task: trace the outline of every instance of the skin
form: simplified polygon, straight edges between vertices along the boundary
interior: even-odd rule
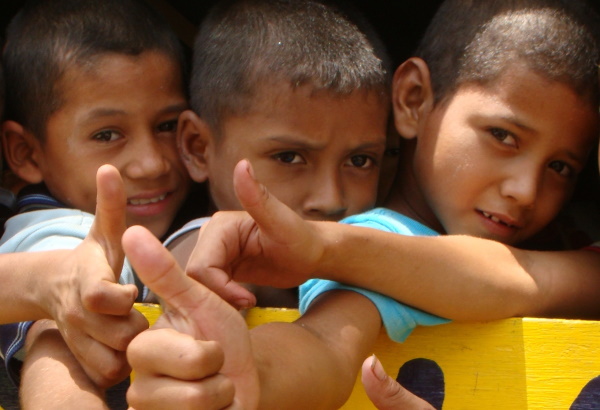
[[[441,233],[466,234],[494,240],[508,244],[517,244],[532,236],[552,220],[572,193],[577,176],[583,168],[597,134],[597,112],[566,84],[549,81],[518,63],[514,63],[495,81],[488,85],[466,84],[442,102],[432,107],[428,96],[419,107],[402,95],[404,88],[396,87],[395,102],[397,128],[402,135],[410,139],[409,151],[413,158],[412,166],[406,163],[399,174],[390,198],[384,205],[411,217]],[[397,70],[395,81],[403,83],[413,81],[422,83],[428,72],[425,62],[412,58]],[[413,123],[409,117],[412,109],[422,109],[419,123]]]
[[[92,69],[75,66],[67,69],[61,83],[63,105],[49,118],[43,143],[16,122],[8,121],[4,124],[4,149],[8,157],[7,161],[16,174],[30,184],[44,182],[54,197],[71,207],[93,213],[96,199],[95,171],[103,164],[112,164],[118,169],[124,181],[128,204],[126,214],[127,225],[139,224],[148,227],[158,238],[164,234],[188,193],[190,184],[186,170],[179,158],[175,142],[178,116],[187,106],[182,86],[178,65],[160,53],[146,52],[137,57],[113,54],[97,57]]]
[[[187,106],[178,64],[159,52],[145,52],[135,57],[113,54],[97,56],[91,68],[74,65],[67,69],[61,81],[63,105],[49,117],[45,138],[42,142],[16,122],[8,121],[3,124],[4,137],[3,141],[8,163],[18,176],[29,183],[44,182],[55,197],[69,206],[93,213],[96,205],[96,172],[102,164],[111,163],[123,177],[123,195],[126,199],[125,216],[119,228],[123,231],[126,225],[143,224],[156,236],[163,236],[188,193],[191,181],[177,151],[176,130],[178,116]],[[135,297],[129,288],[126,301],[121,294],[120,303],[114,304],[116,290],[92,286],[86,278],[86,266],[95,266],[87,260],[70,258],[75,265],[70,269],[73,273],[71,285],[61,287],[64,296],[53,300],[52,317],[58,323],[46,322],[36,323],[28,335],[28,345],[37,350],[30,357],[44,357],[44,349],[55,351],[58,343],[36,343],[35,339],[58,327],[67,346],[95,385],[105,387],[122,380],[130,371],[123,353],[129,341],[148,325],[143,318],[125,330],[126,320]],[[27,371],[22,374],[23,398],[30,391],[28,386],[44,386],[38,382],[43,372]],[[117,280],[113,272],[120,272],[122,260],[112,267],[110,279],[113,283]],[[97,314],[112,315],[111,320],[92,320]],[[103,254],[94,254],[95,260],[106,258]],[[50,380],[64,380],[58,377]]]
[[[253,179],[248,163],[242,162],[236,169],[238,197],[246,209],[261,222],[257,223],[243,213],[219,213],[200,232],[197,251],[190,260],[186,270],[212,289],[217,289],[223,295],[232,295],[238,290],[231,278],[279,285],[302,282],[310,276],[339,279],[347,275],[353,282],[361,275],[364,282],[382,284],[401,283],[386,290],[405,288],[404,295],[416,294],[422,307],[457,304],[449,316],[458,311],[463,319],[471,315],[473,319],[506,317],[519,310],[523,313],[555,310],[561,307],[570,312],[589,306],[600,285],[578,261],[584,272],[555,270],[569,265],[571,258],[567,253],[562,264],[553,267],[549,280],[540,279],[549,263],[531,263],[546,253],[526,253],[492,240],[460,235],[434,238],[412,238],[324,222],[305,222],[295,216]],[[519,231],[532,232],[548,216],[529,215],[529,209],[553,190],[563,200],[567,199],[572,183],[563,182],[563,165],[572,165],[573,158],[586,157],[598,128],[598,112],[593,109],[572,109],[549,99],[574,97],[568,88],[559,83],[545,83],[534,73],[516,68],[495,82],[488,90],[496,90],[496,98],[486,100],[487,94],[473,85],[460,87],[453,98],[434,107],[427,67],[421,60],[412,59],[395,74],[394,108],[396,127],[402,136],[417,136],[417,145],[410,153],[419,165],[419,149],[431,154],[436,165],[445,163],[444,155],[455,155],[454,151],[447,148],[457,124],[471,137],[463,146],[469,155],[480,154],[509,165],[506,174],[490,172],[487,184],[477,175],[453,187],[463,194],[464,206],[457,208],[450,197],[447,213],[438,211],[441,225],[451,216],[458,221],[442,231],[449,233],[468,233],[491,238],[502,237],[508,242],[520,239]],[[284,400],[315,375],[339,383],[334,392],[322,392],[326,398],[339,393],[338,401],[350,392],[344,391],[343,382],[354,380],[358,366],[341,379],[330,370],[343,363],[336,350],[343,348],[347,358],[365,357],[369,347],[341,336],[326,326],[319,326],[319,315],[325,323],[357,330],[365,340],[380,330],[368,316],[373,306],[360,306],[360,297],[352,303],[342,299],[348,292],[333,292],[322,295],[316,302],[321,312],[309,326],[266,328],[260,326],[250,331],[255,362],[261,375],[261,405],[266,408],[284,403],[301,408],[306,403]],[[551,146],[540,141],[547,139],[558,142],[552,128],[541,127],[544,123],[529,122],[528,107],[515,106],[514,115],[538,133],[524,135],[512,128],[514,121],[497,123],[498,118],[486,116],[480,100],[495,104],[502,118],[506,116],[506,103],[519,95],[517,83],[532,83],[540,94],[546,120],[552,120],[559,105],[570,112],[562,120],[568,124],[575,115],[580,126],[570,130],[570,150],[560,144]],[[299,336],[303,331],[328,342],[320,347],[336,365],[324,365],[306,345],[312,342]],[[504,217],[510,213],[502,207],[518,211],[519,229],[497,227],[502,223],[482,217],[480,210]],[[163,384],[182,382],[160,361],[146,365],[145,371],[149,377],[161,374]],[[452,176],[445,171],[425,177],[419,192],[440,192],[441,181]],[[452,101],[459,98],[476,103],[470,105],[477,119],[452,110]],[[414,242],[428,240],[406,252],[407,267],[400,272],[397,268],[403,241]],[[422,220],[432,209],[416,200],[409,208]],[[288,343],[286,352],[295,351],[294,355],[279,354],[268,347],[281,341]],[[133,382],[135,394],[150,393],[148,384]],[[488,273],[482,265],[481,255],[499,265]],[[429,126],[439,130],[434,144],[426,139]],[[289,368],[294,368],[296,386],[285,383]],[[401,212],[405,204],[393,196],[389,205]],[[156,337],[151,350],[159,349],[169,340]],[[144,356],[144,346],[132,345],[136,355]],[[469,157],[482,170],[487,163]],[[462,263],[449,263],[447,259],[453,255]],[[587,102],[577,99],[574,106],[585,106]],[[243,298],[243,292],[238,292],[231,302]],[[176,397],[169,397],[180,404],[186,400]],[[561,272],[560,286],[553,282]],[[433,269],[425,269],[423,265],[431,262]],[[456,266],[456,276],[447,270]],[[411,173],[400,172],[411,181]],[[222,345],[226,359],[228,346]],[[469,128],[479,131],[470,136]],[[314,366],[307,371],[307,360]],[[195,384],[202,385],[204,380],[198,379]],[[551,253],[548,261],[557,260]],[[476,247],[492,251],[475,251]],[[519,200],[524,191],[526,200]],[[267,349],[268,360],[262,354]],[[316,351],[318,342],[312,341]]]
[[[186,111],[180,116],[178,141],[183,159],[192,178],[198,182],[208,181],[213,209],[226,210],[242,209],[231,184],[234,166],[243,158],[250,159],[269,190],[302,217],[311,220],[335,221],[373,207],[377,196],[378,180],[386,146],[386,134],[389,112],[385,100],[377,92],[357,90],[348,95],[338,95],[325,90],[315,91],[310,84],[293,88],[285,81],[273,83],[261,83],[258,87],[250,110],[242,114],[224,116],[219,123],[218,133],[192,111]],[[248,305],[276,306],[297,307],[297,292],[246,285],[255,295]],[[192,231],[168,246],[179,263],[184,267],[195,245],[198,232]]]
[[[227,115],[219,123],[218,133],[191,111],[185,111],[180,120],[180,144],[184,161],[195,181],[208,180],[215,210],[241,210],[232,185],[233,168],[244,157],[252,162],[256,174],[272,193],[304,219],[335,221],[373,207],[375,203],[379,173],[386,142],[386,124],[388,113],[385,101],[377,93],[358,90],[346,96],[335,95],[325,90],[315,91],[310,84],[293,89],[286,81],[272,84],[261,84],[249,112],[237,115]]]

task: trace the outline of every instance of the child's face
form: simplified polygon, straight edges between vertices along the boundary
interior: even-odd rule
[[[233,192],[232,175],[235,164],[244,157],[251,162],[256,176],[275,196],[305,218],[316,220],[337,220],[373,207],[376,199],[379,169],[386,143],[386,124],[389,108],[376,93],[359,91],[347,96],[338,96],[324,91],[314,92],[310,86],[302,86],[294,90],[284,82],[276,86],[266,87],[253,98],[254,105],[248,114],[228,116],[222,121],[222,134],[218,137],[211,136],[206,146],[206,164],[211,196],[217,209],[225,210],[241,208]]]
[[[176,130],[178,115],[187,107],[178,66],[161,53],[146,52],[137,57],[113,54],[99,58],[90,71],[75,67],[67,70],[62,86],[63,105],[48,120],[46,141],[40,144],[35,155],[44,181],[54,196],[72,207],[94,213],[96,201],[96,171],[103,164],[113,164],[120,172],[124,181],[127,197],[127,225],[141,224],[160,237],[164,234],[188,193],[190,180],[186,170],[179,158],[176,146]]]
[[[511,244],[516,244],[536,233],[555,217],[572,192],[577,175],[582,169],[597,134],[598,126],[598,110],[574,93],[569,86],[547,80],[521,65],[515,64],[500,78],[488,86],[468,85],[460,87],[450,100],[433,109],[421,123],[415,156],[415,177],[430,208],[431,225],[437,227],[437,219],[446,233],[475,235]]]

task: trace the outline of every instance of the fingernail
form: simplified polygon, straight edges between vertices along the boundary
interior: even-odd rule
[[[245,159],[246,165],[246,169],[248,173],[252,178],[253,179],[255,179],[254,170],[253,172],[253,167],[251,165],[249,160]]]
[[[372,357],[371,368],[373,372],[377,378],[378,379],[382,381],[386,379],[387,378],[387,374],[384,369],[381,363],[373,353]]]
[[[235,301],[235,304],[238,309],[248,309],[253,307],[253,303],[252,303],[247,299],[239,299]]]

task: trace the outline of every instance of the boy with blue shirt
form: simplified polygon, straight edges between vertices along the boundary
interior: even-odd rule
[[[252,158],[258,174],[272,190],[300,215],[306,219],[335,221],[345,216],[371,208],[375,204],[380,164],[384,153],[389,112],[390,73],[385,58],[362,30],[337,9],[312,1],[269,1],[241,2],[216,8],[203,24],[196,42],[191,88],[191,109],[181,113],[178,126],[178,143],[181,155],[191,177],[198,182],[208,181],[212,209],[240,209],[230,181],[233,167],[242,157]],[[194,221],[168,241],[176,255],[187,238],[179,238],[195,230],[205,219]],[[260,26],[269,30],[255,32],[249,29],[255,20],[265,22]],[[52,389],[53,394],[69,395],[60,390]],[[114,135],[108,131],[105,136],[111,141]],[[332,45],[328,50],[321,47],[324,43]]]
[[[418,57],[409,59],[395,73],[393,99],[396,129],[408,141],[398,177],[385,206],[395,211],[374,211],[361,217],[367,226],[392,217],[392,225],[407,224],[438,233],[473,235],[477,241],[518,245],[551,221],[568,198],[598,134],[598,40],[583,3],[554,1],[472,2],[446,0],[424,38]],[[343,403],[380,327],[380,316],[392,312],[397,302],[378,295],[370,301],[358,293],[342,291],[344,286],[323,282],[305,285],[311,295],[321,294],[296,323],[262,325],[247,333],[243,323],[237,325],[237,340],[215,325],[231,318],[228,306],[218,304],[213,295],[166,263],[152,273],[139,257],[150,250],[135,250],[132,242],[148,235],[137,229],[125,233],[124,247],[143,278],[166,302],[170,310],[154,331],[141,333],[127,349],[132,367],[144,375],[130,387],[129,396],[140,403],[165,399],[152,394],[149,386],[170,386],[173,390],[210,388],[211,377],[229,378],[236,391],[215,390],[224,402],[258,403],[262,407],[276,407],[285,402],[301,408],[315,404],[333,408]],[[188,264],[186,271],[233,302],[252,298],[229,279],[287,287],[313,275],[345,277],[332,266],[337,243],[344,243],[341,225],[322,223],[306,224],[284,209],[252,179],[249,165],[243,161],[236,170],[238,194],[248,211],[256,212],[263,222],[258,225],[244,214],[217,214],[200,234],[197,251]],[[476,319],[480,317],[498,318],[524,306],[506,303],[504,288],[514,286],[500,275],[479,288],[492,294],[480,303],[485,309],[440,301],[451,317]],[[212,342],[217,341],[226,361],[216,364],[192,359],[173,367],[170,355],[160,346],[181,343],[201,352]],[[377,242],[380,250],[369,245],[369,237],[378,237],[374,230],[364,229],[365,239],[355,234],[353,252],[342,252],[345,266],[364,266],[362,250],[370,249],[366,261],[374,261],[392,251],[392,240]],[[409,280],[395,285],[409,287],[411,293],[435,299],[440,293],[436,283],[424,283],[412,288]],[[195,292],[208,301],[211,310],[187,297]],[[476,288],[466,281],[462,290],[478,299]],[[595,291],[583,289],[594,279],[580,278],[583,294],[592,295]],[[377,289],[386,279],[364,277]],[[179,368],[197,368],[193,376],[184,376]],[[387,327],[388,335],[404,334],[406,330]],[[555,309],[540,295],[541,308]],[[391,269],[378,274],[394,281]],[[189,289],[188,295],[175,296],[175,290]],[[287,221],[285,228],[268,220]],[[561,306],[565,289],[554,302]],[[187,398],[169,397],[170,403]],[[206,319],[212,312],[214,324]],[[331,247],[333,254],[323,253]]]
[[[190,89],[190,109],[180,115],[178,138],[182,157],[192,178],[198,182],[208,181],[212,211],[241,209],[232,187],[232,174],[236,163],[245,157],[252,162],[256,174],[272,193],[304,219],[334,221],[373,208],[376,199],[379,173],[384,157],[391,77],[388,59],[378,39],[340,10],[317,1],[257,1],[219,2],[202,21],[195,41]],[[180,231],[171,236],[165,243],[184,266],[196,240],[198,229],[206,220],[201,219],[189,223]],[[297,307],[297,293],[266,288],[253,288],[259,303],[264,306],[280,306]],[[262,30],[253,30],[257,24]]]
[[[77,248],[91,230],[96,203],[96,171],[104,164],[114,164],[124,180],[127,209],[122,221],[126,225],[142,224],[160,238],[168,234],[191,191],[192,183],[175,147],[178,115],[187,108],[184,74],[184,59],[179,41],[167,24],[144,4],[136,1],[80,1],[58,0],[30,2],[15,16],[8,27],[3,57],[6,85],[6,116],[2,125],[4,156],[12,171],[29,185],[20,192],[18,213],[7,221],[0,247],[1,253],[28,252]],[[35,406],[28,398],[40,400],[42,396],[30,394],[25,386],[42,390],[64,379],[59,376],[53,378],[38,370],[54,366],[51,352],[63,351],[60,361],[80,363],[85,372],[78,368],[91,390],[108,386],[124,379],[130,371],[123,355],[126,345],[136,333],[147,327],[147,321],[131,306],[141,292],[128,264],[123,265],[121,250],[113,246],[106,256],[92,252],[88,255],[110,265],[108,273],[90,260],[73,258],[68,285],[59,281],[47,292],[54,297],[50,314],[57,324],[47,320],[2,326],[3,357],[12,376],[18,379],[21,356],[16,356],[27,340],[28,352],[23,378],[22,404]],[[49,395],[43,397],[45,406],[53,400]]]

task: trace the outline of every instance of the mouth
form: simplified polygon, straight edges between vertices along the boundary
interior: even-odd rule
[[[480,211],[481,214],[486,218],[490,220],[495,223],[505,226],[512,229],[516,229],[520,228],[518,226],[503,220],[496,216],[484,211]]]
[[[164,200],[167,196],[166,192],[165,194],[150,198],[136,198],[128,199],[127,204],[130,205],[139,206],[157,203]]]

